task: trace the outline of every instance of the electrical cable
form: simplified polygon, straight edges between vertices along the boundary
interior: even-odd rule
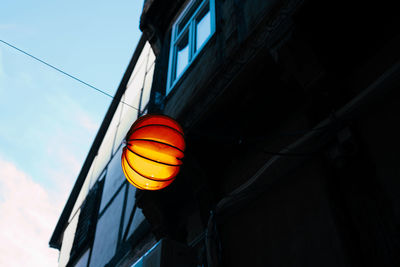
[[[298,153],[287,153],[275,152],[266,150],[262,150],[263,153],[270,155],[274,155],[290,157],[307,157],[312,155],[313,154],[317,153],[319,151],[314,152]]]
[[[10,47],[26,55],[43,64],[77,81],[113,99],[114,99],[114,96],[80,79],[56,67],[50,64],[45,61],[40,59],[25,51],[5,41],[0,39],[0,43],[1,42]],[[139,109],[135,107],[121,100],[119,102],[130,107],[136,110],[138,110]]]
[[[334,138],[336,132],[344,125],[343,122],[359,117],[367,111],[375,103],[382,100],[383,96],[386,96],[391,90],[395,90],[400,85],[400,61],[397,61],[393,66],[386,71],[358,95],[328,117],[319,123],[315,129],[327,129],[326,133],[316,131],[312,131],[302,137],[284,149],[281,153],[285,154],[298,148],[314,146],[314,151],[320,149]],[[236,207],[243,202],[252,198],[268,189],[272,184],[291,170],[301,165],[303,161],[299,159],[295,160],[279,155],[275,155],[270,159],[248,180],[217,203],[208,221],[207,231],[211,233],[214,228],[215,217],[228,210]],[[205,241],[209,267],[218,267],[219,265],[215,243],[211,234],[208,234]],[[327,127],[333,123],[337,127]]]
[[[279,178],[283,162],[290,163],[291,168],[284,168],[287,170],[293,168],[306,159],[304,156],[310,156],[318,151],[326,141],[334,132],[330,126],[333,117],[331,117],[321,122],[315,129],[319,129],[317,131],[311,130],[305,135],[279,152],[262,151],[265,153],[271,154],[274,156],[266,162],[252,177],[217,203],[214,210],[210,214],[207,226],[207,232],[205,241],[207,260],[209,267],[219,267],[221,260],[220,256],[221,250],[221,242],[217,237],[218,233],[216,228],[217,218],[223,219],[224,215],[221,213],[225,213],[229,210],[240,205],[262,193],[269,185]],[[315,148],[312,153],[297,153],[291,152],[305,147],[309,147],[312,143]],[[269,173],[272,179],[264,185],[259,183],[260,177],[265,176],[265,173]],[[302,158],[292,159],[288,158],[287,156],[301,156]],[[319,130],[323,128],[323,132]]]

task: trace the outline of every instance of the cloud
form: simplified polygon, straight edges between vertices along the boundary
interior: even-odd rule
[[[90,133],[93,134],[97,131],[99,127],[98,123],[95,122],[92,117],[88,116],[90,115],[83,110],[81,110],[77,109],[74,115],[75,115],[76,118],[80,126],[81,126],[85,129]]]
[[[96,118],[90,113],[88,109],[83,108],[83,104],[74,98],[69,95],[63,92],[55,92],[53,91],[51,95],[44,95],[48,106],[52,108],[57,113],[59,118],[64,118],[64,120],[69,120],[69,123],[73,123],[80,128],[76,130],[80,131],[81,129],[85,130],[88,134],[93,135],[96,133],[99,128],[102,117],[97,114]]]
[[[4,68],[3,57],[2,50],[0,47],[0,92],[3,91],[5,78],[5,73]]]
[[[6,24],[2,23],[4,24],[0,24],[0,30],[14,30],[18,28],[16,24]]]
[[[55,171],[64,173],[69,175],[74,178],[80,170],[82,166],[82,161],[77,158],[76,153],[71,147],[71,143],[67,138],[68,138],[67,134],[63,133],[58,133],[56,137],[53,137],[48,140],[46,152],[46,157],[48,158],[48,162],[45,165],[46,168],[54,169]],[[68,140],[65,144],[58,139],[64,140]],[[59,180],[57,179],[55,185]]]
[[[64,199],[55,196],[60,192],[49,193],[40,185],[32,180],[32,178],[20,170],[12,163],[5,160],[0,157],[0,241],[0,266],[30,266],[34,267],[51,266],[57,266],[58,258],[58,251],[48,247],[48,242],[62,208]],[[67,195],[63,191],[61,195]]]
[[[0,49],[0,74],[3,75],[4,73],[3,58],[3,54],[1,46]]]
[[[51,177],[51,181],[47,182],[46,185],[53,190],[60,191],[64,191],[63,199],[65,204],[68,196],[67,194],[72,189],[73,183],[78,175],[80,170],[82,166],[82,162],[77,158],[75,153],[71,151],[67,144],[58,144],[58,146],[48,145],[47,150],[48,164],[41,169],[46,177]]]

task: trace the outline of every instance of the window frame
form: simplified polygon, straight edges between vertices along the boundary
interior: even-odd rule
[[[166,90],[166,95],[168,95],[180,80],[187,70],[203,49],[215,33],[215,0],[191,0],[186,6],[173,24],[171,32],[171,38],[169,55],[168,74]],[[210,34],[205,39],[200,47],[196,48],[196,25],[197,19],[202,15],[202,11],[207,8],[209,9],[210,19]],[[178,75],[176,75],[177,63],[177,48],[179,44],[185,36],[186,32],[188,35],[188,62]],[[184,26],[180,28],[182,21],[189,16],[189,18]],[[193,10],[191,8],[199,3],[197,7]]]
[[[74,266],[84,254],[90,249],[89,254],[91,252],[96,230],[99,215],[100,203],[102,198],[102,194],[104,186],[104,179],[100,179],[102,180],[98,180],[90,190],[80,208],[80,211],[71,249],[68,262],[66,266]]]

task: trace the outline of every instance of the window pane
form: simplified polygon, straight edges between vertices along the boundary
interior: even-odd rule
[[[114,150],[118,149],[122,142],[129,129],[136,119],[137,119],[138,111],[128,106],[124,105],[123,105],[120,123],[118,127],[117,133],[115,141],[115,145]],[[124,102],[134,106],[140,106],[138,105],[140,98],[141,94],[141,90],[129,90],[133,88],[128,88],[123,99]]]
[[[189,52],[188,37],[188,33],[186,33],[183,39],[178,43],[177,48],[176,68],[176,70],[175,77],[179,77],[180,75],[187,65],[189,60]]]
[[[211,19],[209,9],[207,8],[201,12],[199,17],[197,18],[196,23],[196,47],[195,51],[197,51],[204,43],[211,33]]]
[[[151,87],[153,78],[154,68],[154,63],[151,68],[148,72],[147,72],[143,89],[142,97],[141,102],[141,106],[140,104],[141,110],[140,109],[141,113],[146,107],[149,101],[151,92]]]
[[[102,198],[99,212],[103,212],[102,211],[112,198],[125,180],[126,180],[122,170],[121,163],[122,148],[121,146],[115,155],[114,155],[109,164],[108,167],[105,179],[104,186],[102,194]]]
[[[90,261],[90,267],[105,266],[111,259],[115,254],[117,249],[119,232],[119,227],[122,214],[123,203],[124,203],[125,189],[119,191],[119,192],[110,205],[104,212],[98,221],[96,228],[96,232],[92,249],[92,253]]]
[[[74,205],[74,207],[71,213],[69,220],[71,220],[85,199],[89,190],[91,179],[91,173],[88,173],[88,174],[83,185],[76,201]],[[92,167],[91,170],[93,170]]]
[[[151,50],[150,45],[147,41],[136,63],[133,71],[129,81],[127,87],[129,87],[132,80],[136,78],[135,77],[143,66],[144,69],[147,61],[149,51]],[[144,75],[140,74],[138,75],[141,77]]]
[[[81,257],[74,267],[86,267],[87,265],[90,252],[90,249],[88,249]]]
[[[178,29],[177,34],[179,35],[180,31],[181,33],[182,31],[188,23],[189,20],[193,15],[196,10],[200,5],[201,2],[203,2],[199,0],[192,2],[191,6],[186,9],[185,13],[182,18],[181,16],[178,26]]]
[[[72,219],[71,221],[66,228],[63,235],[63,240],[60,252],[59,259],[59,266],[66,266],[69,260],[70,253],[73,243],[77,226],[80,213],[80,209],[78,211]]]
[[[117,109],[104,137],[101,145],[99,149],[96,157],[92,164],[94,164],[93,172],[92,176],[93,180],[97,180],[100,176],[102,172],[103,172],[111,157],[115,137],[120,119],[122,105],[118,105]]]
[[[141,209],[137,207],[136,210],[133,210],[136,200],[136,188],[130,184],[128,184],[128,189],[126,206],[124,219],[123,230],[124,235],[128,230],[128,235],[126,236],[126,240],[130,238],[133,234],[138,235],[143,234],[143,232],[141,232],[140,227],[145,220],[145,218],[143,214]],[[133,217],[134,218],[130,218],[132,214],[130,213],[134,212]],[[131,219],[131,221],[129,225],[128,224],[130,219]]]
[[[130,267],[143,267],[143,258],[141,258],[136,262]]]

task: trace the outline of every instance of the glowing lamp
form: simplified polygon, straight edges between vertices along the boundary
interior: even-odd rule
[[[123,149],[122,158],[122,166],[125,176],[130,183],[139,189],[148,190],[158,190],[164,188],[172,183],[179,172],[184,154],[185,144],[182,128],[176,121],[169,117],[164,115],[145,115],[137,120],[131,127],[126,137],[126,145]]]

